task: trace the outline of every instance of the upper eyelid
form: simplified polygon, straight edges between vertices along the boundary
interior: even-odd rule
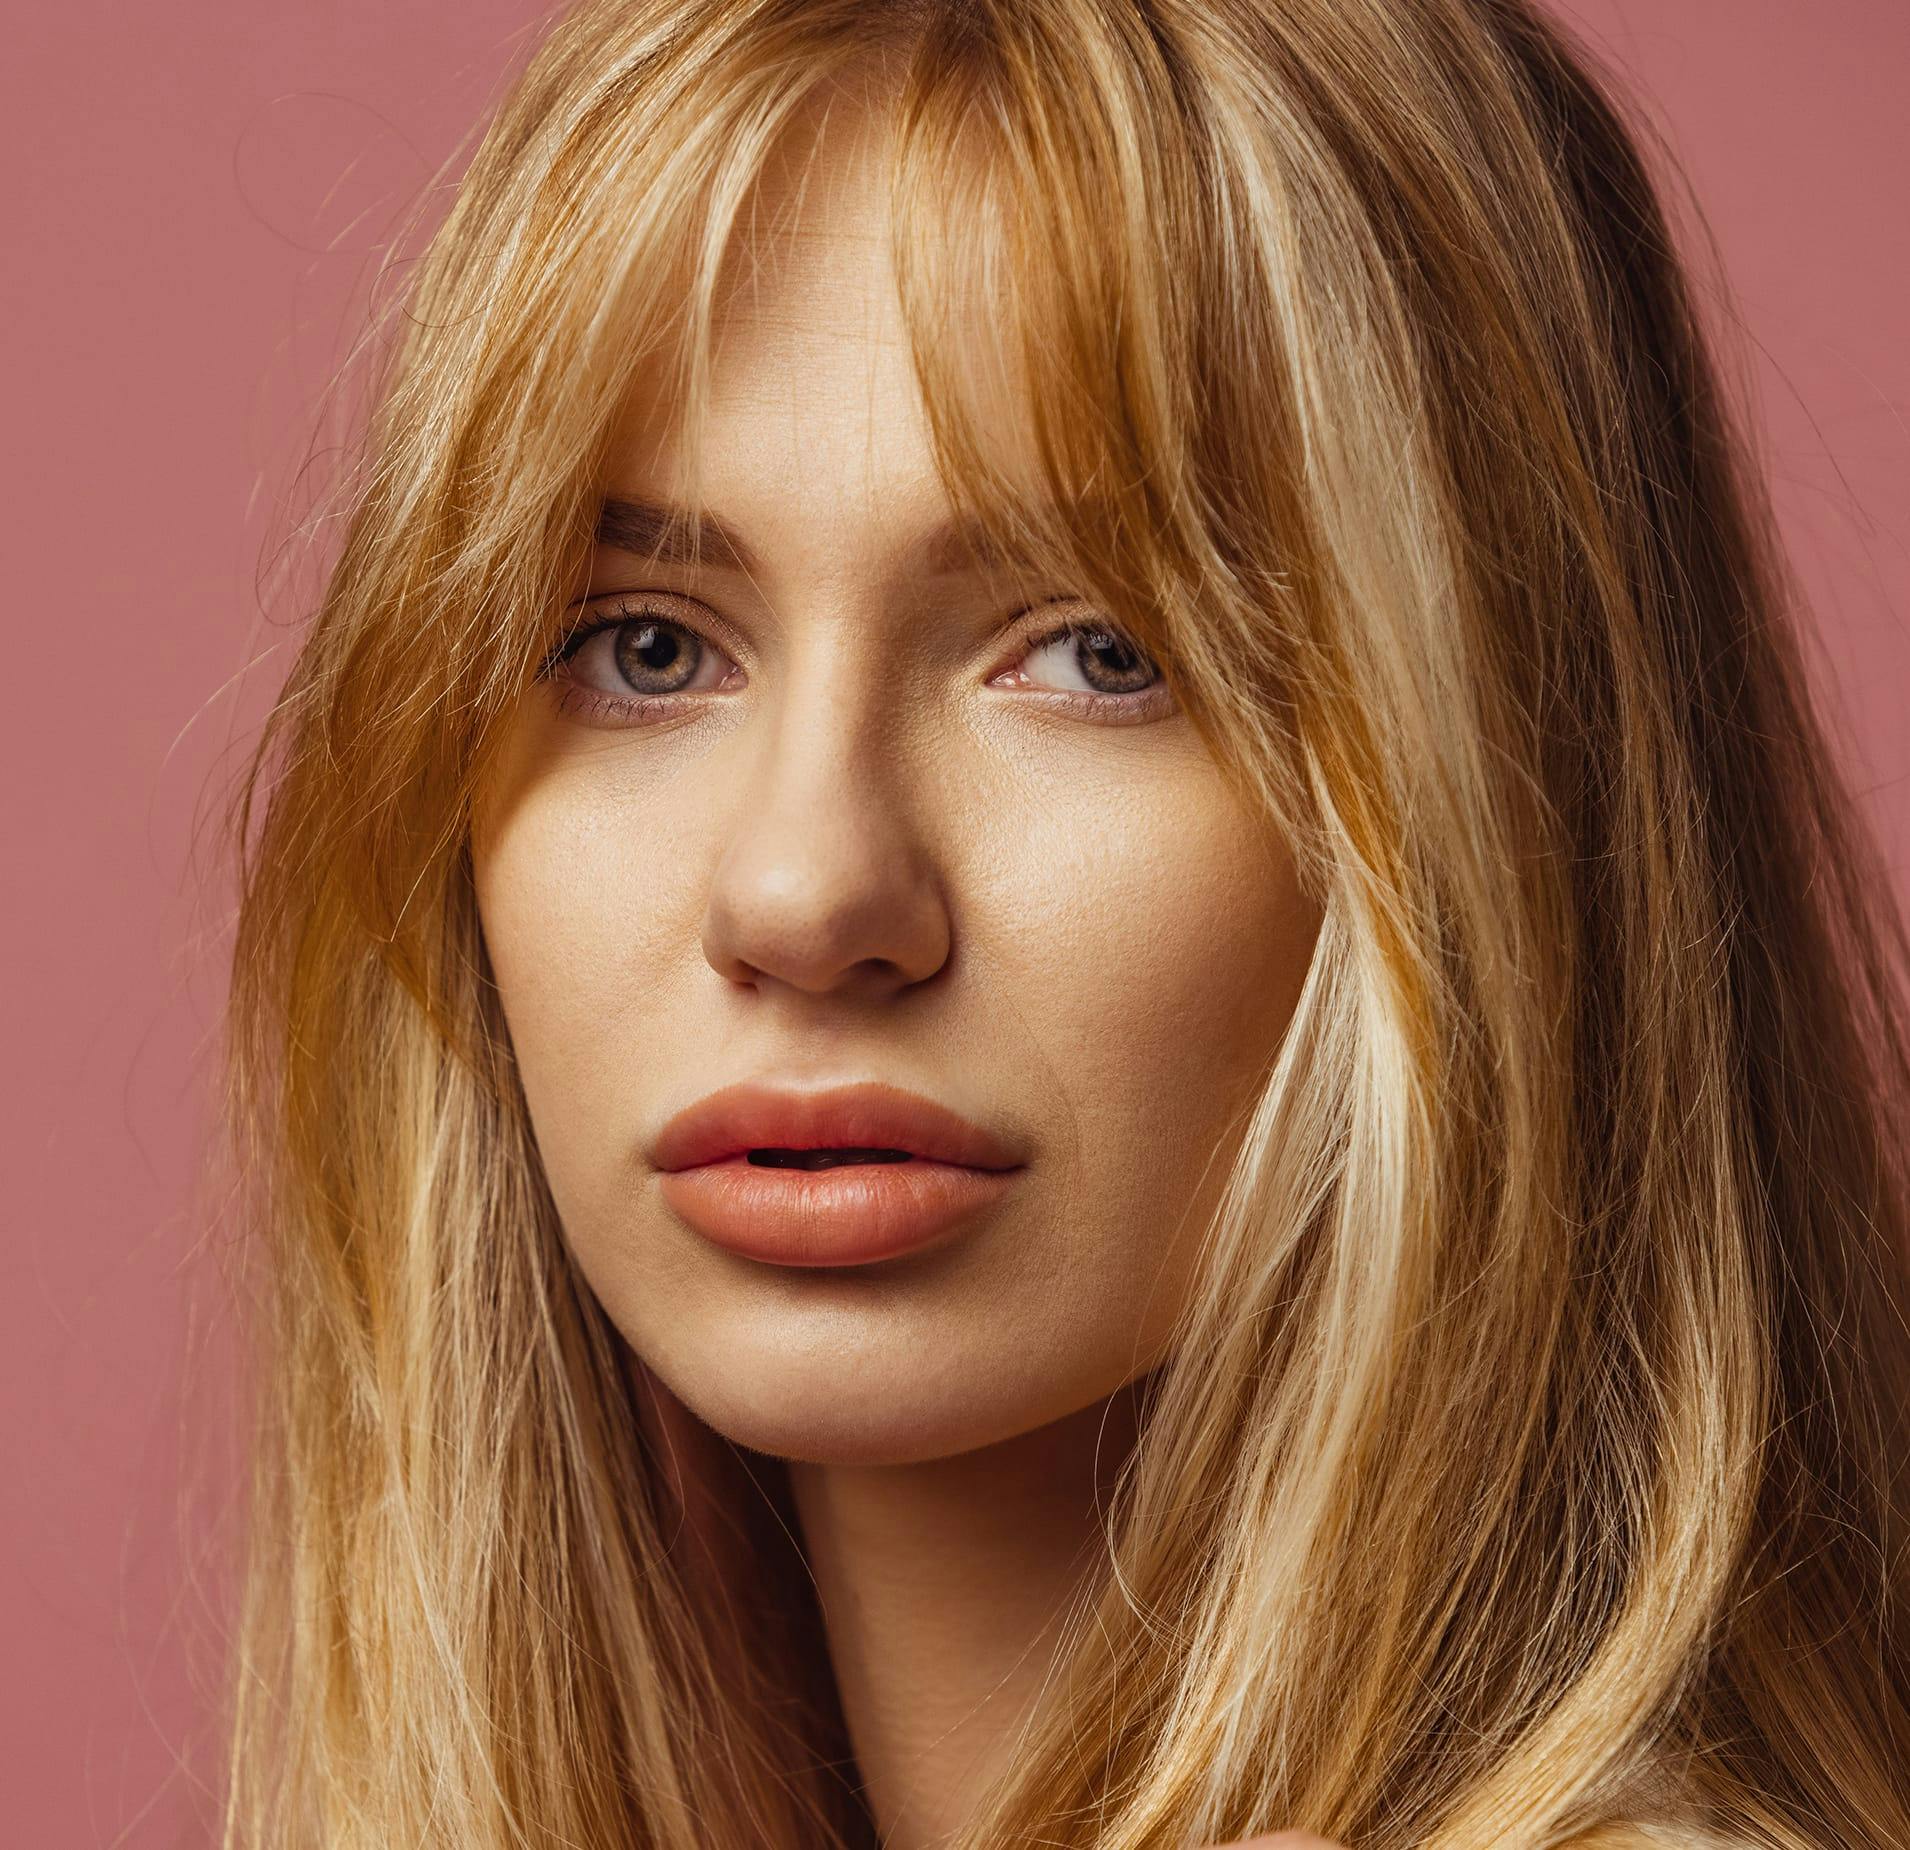
[[[593,606],[612,605],[621,600],[640,605],[655,601],[691,604],[700,613],[706,613],[718,635],[741,646],[746,646],[734,628],[710,610],[708,605],[683,593],[665,590],[628,590],[588,594],[572,600],[565,608],[577,615],[559,638],[559,646],[577,634],[619,619],[603,617]],[[1094,605],[1075,594],[1059,593],[1031,598],[1020,604],[1001,626],[1004,630],[1047,608],[1078,604],[1093,612]],[[698,622],[674,616],[670,618],[696,631]],[[1103,615],[1099,620],[1118,631],[1119,626]],[[1087,617],[1079,621],[1087,627]]]
[[[655,606],[654,613],[710,640],[709,631],[733,657],[748,650],[739,634],[705,605],[680,593],[661,591],[622,591],[587,595],[568,606],[575,616],[553,645],[546,659],[554,661],[567,652],[575,642],[591,633],[648,612],[649,606]],[[675,613],[670,606],[676,602],[694,606],[699,616],[695,619]],[[619,616],[598,607],[615,605],[621,602],[635,607],[629,615]]]

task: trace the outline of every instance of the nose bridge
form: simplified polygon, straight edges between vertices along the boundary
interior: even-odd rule
[[[873,655],[843,646],[841,624],[810,627],[746,726],[749,737],[712,882],[704,925],[704,951],[713,968],[734,980],[779,983],[817,993],[848,985],[892,989],[931,976],[948,955],[948,924],[931,844],[923,837],[918,797],[926,782],[895,676],[884,678]]]

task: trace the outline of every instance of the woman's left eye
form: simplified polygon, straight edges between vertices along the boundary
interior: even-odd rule
[[[632,724],[669,715],[679,694],[721,691],[739,671],[731,657],[691,625],[647,605],[617,602],[584,619],[544,662],[543,675],[563,684],[563,710],[611,724]],[[1144,652],[1103,621],[1076,617],[1037,636],[1020,648],[1015,665],[990,681],[1059,696],[1069,707],[1115,723],[1160,716],[1175,704],[1161,671]]]
[[[1039,664],[1043,672],[1061,675],[1064,685],[1052,691],[1078,692],[1124,700],[1165,687],[1160,669],[1138,648],[1106,623],[1078,618],[1054,629],[1032,642],[1017,674],[1027,679],[1030,664]]]

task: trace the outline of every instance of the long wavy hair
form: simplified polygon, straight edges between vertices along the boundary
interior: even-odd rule
[[[235,1660],[227,1846],[788,1850],[873,1845],[777,1460],[669,1441],[648,1380],[571,1265],[528,1125],[474,905],[467,820],[507,716],[561,627],[564,590],[587,553],[611,430],[639,368],[664,381],[694,443],[723,283],[766,159],[821,98],[853,94],[892,113],[896,271],[941,473],[954,505],[1080,582],[1161,663],[1221,765],[1292,847],[1324,919],[1297,1013],[1277,1050],[1104,1528],[1110,1571],[1082,1589],[1043,1700],[957,1846],[1149,1850],[1297,1825],[1379,1850],[1718,1843],[1826,1850],[1910,1844],[1910,1654],[1905,1615],[1910,1382],[1905,935],[1814,716],[1756,448],[1704,335],[1635,126],[1592,61],[1523,0],[590,0],[551,25],[489,126],[388,325],[325,592],[232,810],[244,881],[230,1014],[230,1106],[264,1290],[250,1572]],[[1046,494],[1009,480],[980,393],[1003,378],[1020,394]]]

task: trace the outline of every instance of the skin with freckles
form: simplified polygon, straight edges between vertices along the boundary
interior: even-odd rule
[[[661,1379],[711,1426],[755,1448],[809,1461],[915,1462],[1000,1441],[1088,1406],[1157,1361],[1213,1190],[1297,996],[1317,921],[1284,854],[1243,810],[1169,689],[1139,673],[1042,634],[1095,613],[1065,586],[1018,583],[998,568],[925,570],[921,549],[950,511],[935,476],[891,276],[870,135],[831,135],[812,160],[764,182],[804,188],[785,235],[758,250],[722,321],[701,503],[745,542],[755,567],[660,565],[599,545],[581,615],[637,604],[679,629],[600,631],[524,696],[473,840],[481,917],[542,1157],[569,1243],[618,1327]],[[782,1268],[716,1248],[666,1210],[643,1148],[673,1112],[742,1078],[815,1085],[878,1079],[924,1093],[998,1132],[1028,1157],[1002,1202],[929,1249],[861,1268]],[[676,446],[637,394],[607,472],[607,494],[672,499]],[[675,700],[637,713],[627,671],[666,660]]]

